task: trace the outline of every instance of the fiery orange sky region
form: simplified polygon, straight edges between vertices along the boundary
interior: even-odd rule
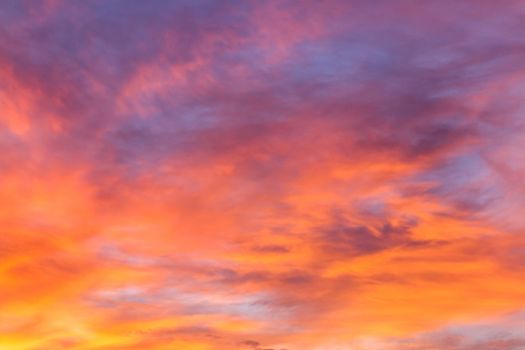
[[[0,350],[525,350],[525,2],[518,0],[172,0],[2,0],[0,8]]]

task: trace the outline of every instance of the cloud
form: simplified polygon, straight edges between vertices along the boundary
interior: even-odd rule
[[[45,1],[6,1],[0,5],[0,219],[2,230],[0,237],[0,347],[12,349],[165,349],[333,349],[349,347],[368,349],[511,349],[523,347],[521,336],[504,332],[497,317],[523,309],[523,174],[523,74],[524,70],[523,9],[519,1],[480,1],[474,6],[449,0],[432,3],[401,1],[295,1],[148,1]],[[482,331],[448,330],[445,325],[474,325],[481,320],[488,320]]]

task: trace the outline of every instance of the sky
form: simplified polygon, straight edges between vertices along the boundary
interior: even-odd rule
[[[518,0],[242,0],[5,0],[0,3],[0,350],[525,350],[525,81],[525,4]]]

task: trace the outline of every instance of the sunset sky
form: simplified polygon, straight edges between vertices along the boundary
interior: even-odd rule
[[[0,11],[0,350],[525,350],[525,3],[520,0],[171,0],[1,0]]]

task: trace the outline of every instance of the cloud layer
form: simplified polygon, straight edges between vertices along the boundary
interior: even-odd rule
[[[70,349],[74,350],[193,349],[300,350],[373,349],[516,350],[525,347],[525,337],[519,333],[525,302],[525,225],[520,215],[525,204],[524,112],[525,42],[523,36],[525,8],[520,1],[477,1],[475,5],[456,1],[254,1],[41,1],[4,1],[0,6],[0,228],[0,348],[15,350]]]

